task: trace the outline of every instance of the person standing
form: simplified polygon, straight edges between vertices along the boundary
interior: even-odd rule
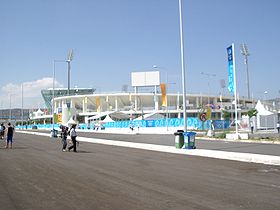
[[[64,126],[62,126],[62,131],[61,136],[62,140],[62,144],[63,148],[62,146],[62,151],[65,152],[66,151],[67,143],[68,129],[68,127]]]
[[[70,135],[72,142],[72,146],[68,147],[68,151],[71,151],[72,148],[74,152],[77,152],[76,146],[77,144],[77,139],[76,141],[77,134],[75,128],[76,130],[76,124],[74,124],[70,130]]]
[[[278,131],[278,135],[280,132],[280,121],[278,121],[276,126]]]
[[[1,130],[0,136],[1,134],[1,139],[4,139],[5,131],[5,127],[3,123],[1,123],[0,132]]]
[[[254,130],[254,125],[253,121],[250,121],[251,134],[253,134]]]
[[[3,139],[3,132],[4,134],[3,129],[3,123],[1,123],[0,128],[0,139]]]
[[[6,148],[8,148],[12,149],[13,137],[14,133],[14,129],[11,125],[11,123],[8,123],[7,135]]]

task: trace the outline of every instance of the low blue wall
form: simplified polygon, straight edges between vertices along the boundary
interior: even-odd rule
[[[162,119],[158,120],[148,120],[126,121],[122,121],[108,122],[103,124],[104,127],[109,129],[110,128],[127,128],[131,126],[136,127],[166,127],[166,123],[167,123],[166,119]],[[187,118],[187,126],[189,129],[202,130],[206,130],[210,128],[211,122],[209,120],[205,122],[204,123],[197,118],[193,118],[189,117],[191,118]],[[230,122],[231,121],[225,120],[213,120],[212,122],[215,129],[225,129],[229,128]],[[171,118],[169,119],[168,120],[168,127],[183,127],[184,125],[184,119],[180,118]],[[52,129],[52,124],[38,124],[36,125],[38,129]],[[35,125],[30,125],[26,126],[17,126],[18,129],[33,129],[31,128]],[[79,128],[82,129],[88,129],[88,125],[84,124],[79,124]],[[55,129],[59,129],[60,124],[55,124]],[[94,124],[90,124],[90,129],[94,129]]]

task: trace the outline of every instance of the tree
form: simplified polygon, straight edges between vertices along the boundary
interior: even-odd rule
[[[230,112],[226,111],[227,110],[222,110],[222,117],[225,119],[230,119],[231,115]]]
[[[252,117],[257,115],[258,111],[254,108],[250,109],[247,113],[247,115],[250,117],[248,118],[252,118]]]

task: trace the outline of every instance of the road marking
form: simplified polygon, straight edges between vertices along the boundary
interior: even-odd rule
[[[189,155],[205,157],[238,161],[245,162],[260,163],[270,165],[280,165],[280,156],[266,155],[249,153],[245,153],[231,152],[211,150],[201,149],[178,149],[173,146],[168,146],[151,144],[119,141],[115,140],[103,139],[83,137],[77,137],[78,142],[79,141],[93,143],[107,145],[123,147],[140,149],[153,151],[170,153],[177,154]],[[44,133],[34,132],[20,131],[16,131],[21,133],[37,135],[50,137],[50,134]]]

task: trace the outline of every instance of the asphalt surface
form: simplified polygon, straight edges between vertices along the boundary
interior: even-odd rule
[[[202,139],[196,139],[196,144],[197,148],[202,149],[218,150],[221,151],[239,152],[271,155],[280,156],[280,144],[260,143],[249,143],[241,142],[223,141],[215,140],[217,141]],[[96,133],[80,132],[79,135],[81,136],[94,138],[107,139],[111,139],[113,140],[124,141],[142,143],[147,143],[160,145],[164,145],[173,146],[175,141],[174,135],[162,135],[158,134],[154,135],[150,134],[130,135],[116,134],[108,134]]]
[[[52,139],[47,137],[16,133],[13,150],[2,148],[5,142],[1,141],[0,158],[0,209],[142,209],[280,209],[280,167],[261,164],[248,163],[207,158],[164,153],[81,142],[77,153],[69,152],[61,152],[61,144],[60,139]],[[130,135],[130,139],[134,137],[148,140],[146,135]]]
[[[205,149],[221,151],[236,152],[248,153],[269,155],[280,156],[280,144],[262,143],[254,143],[238,142],[219,140],[196,139],[196,147],[200,149]],[[174,146],[175,139],[174,135],[160,134],[138,134],[140,135],[132,134],[116,134],[89,132],[78,132],[79,137],[80,136],[92,138],[106,139],[122,141],[142,143],[148,143],[152,144],[161,145]],[[41,132],[50,133],[50,131],[34,130],[31,131]]]

